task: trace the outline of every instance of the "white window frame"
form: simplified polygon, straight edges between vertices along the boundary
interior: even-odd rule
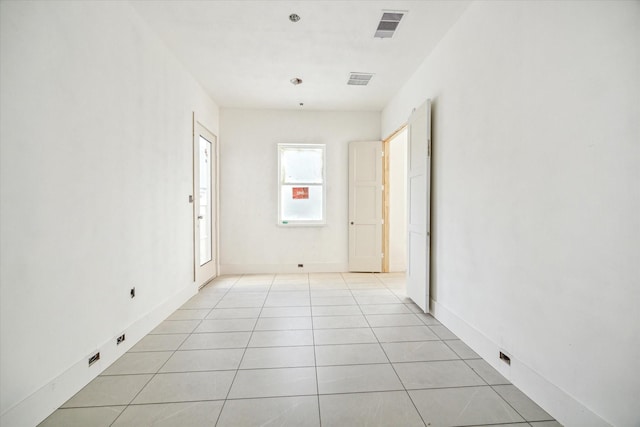
[[[278,183],[277,188],[277,225],[285,227],[308,226],[326,226],[326,144],[280,143],[277,150],[278,163],[277,174]],[[322,218],[319,220],[283,220],[282,215],[282,202],[281,197],[283,185],[291,185],[293,184],[303,186],[314,186],[321,185],[322,189]],[[312,183],[287,183],[283,174],[281,161],[282,157],[282,152],[287,149],[322,149],[322,184]]]

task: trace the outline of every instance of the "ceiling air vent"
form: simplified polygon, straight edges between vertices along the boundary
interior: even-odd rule
[[[379,38],[391,38],[394,34],[400,22],[404,15],[404,12],[384,12],[376,30],[374,37]]]
[[[368,84],[373,76],[373,74],[369,73],[360,73],[352,72],[349,77],[349,79],[347,83],[349,85],[357,85],[364,86]]]

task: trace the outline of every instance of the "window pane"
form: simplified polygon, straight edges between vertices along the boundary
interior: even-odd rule
[[[290,184],[301,183],[308,183],[321,184],[323,172],[323,150],[320,148],[285,148],[281,150],[282,183]]]
[[[200,135],[199,142],[199,201],[198,216],[200,231],[200,265],[203,265],[212,260],[212,225],[211,180],[211,143]]]
[[[322,220],[323,208],[323,191],[321,185],[300,186],[292,185],[281,185],[281,221],[303,220],[312,221],[318,221]]]

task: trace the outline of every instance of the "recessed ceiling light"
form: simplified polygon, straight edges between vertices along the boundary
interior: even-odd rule
[[[298,85],[303,83],[302,79],[295,77],[297,78],[293,78],[289,81],[294,85]]]
[[[297,14],[293,13],[289,15],[289,20],[294,23],[299,21],[302,18]]]

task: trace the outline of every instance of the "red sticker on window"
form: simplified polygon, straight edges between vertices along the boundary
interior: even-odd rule
[[[309,187],[293,187],[292,190],[292,198],[295,199],[308,199],[309,197]]]

